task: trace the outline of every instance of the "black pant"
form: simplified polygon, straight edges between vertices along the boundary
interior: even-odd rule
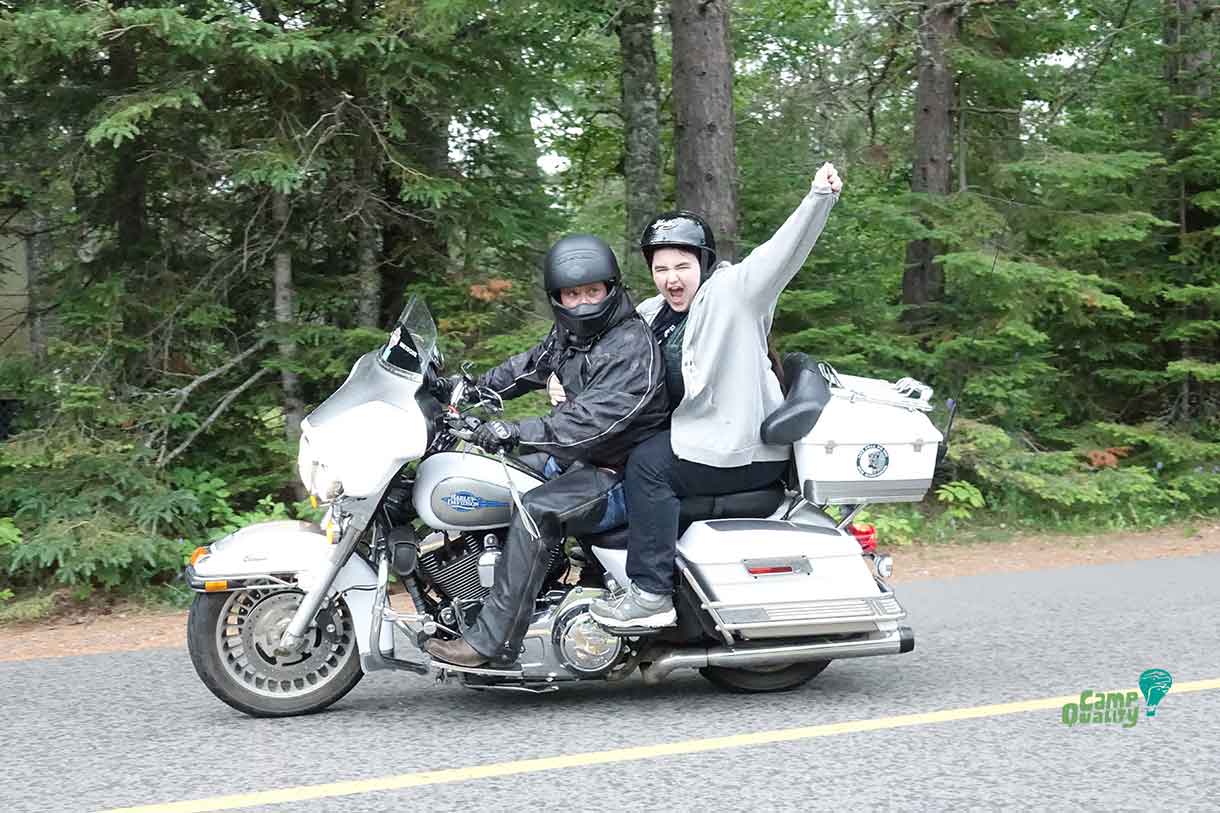
[[[527,529],[519,512],[514,515],[504,546],[494,571],[494,583],[474,625],[462,636],[477,652],[494,660],[512,662],[516,660],[532,615],[536,597],[543,584],[552,555],[567,535],[578,535],[591,532],[605,513],[607,493],[622,480],[621,472],[575,463],[561,475],[522,495],[522,502],[541,534],[541,538],[535,540]]]
[[[688,496],[713,496],[764,488],[782,479],[788,461],[766,461],[730,468],[709,466],[679,459],[672,451],[670,432],[666,431],[638,445],[629,456],[624,486],[629,520],[629,545],[626,569],[628,577],[641,589],[652,593],[669,594],[672,590],[680,511],[680,498]]]

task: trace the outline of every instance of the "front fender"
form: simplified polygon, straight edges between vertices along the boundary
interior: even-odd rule
[[[273,521],[248,526],[213,543],[208,552],[186,567],[186,581],[192,589],[201,592],[220,592],[287,583],[307,592],[336,550],[318,525],[302,521]],[[338,572],[331,588],[332,594],[341,592],[353,616],[360,652],[368,654],[377,580],[376,572],[358,555],[352,554]],[[393,648],[392,628],[383,624],[380,634],[382,648]]]
[[[203,589],[203,581],[242,580],[261,575],[297,574],[318,570],[328,559],[333,549],[319,525],[302,521],[274,521],[255,524],[224,537],[211,545],[206,553],[187,569],[187,579],[193,588]]]

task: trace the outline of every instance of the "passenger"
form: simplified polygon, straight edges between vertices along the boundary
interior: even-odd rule
[[[783,401],[780,383],[769,365],[767,339],[779,295],[805,262],[823,228],[843,186],[834,166],[826,163],[817,171],[808,196],[773,236],[738,264],[716,268],[715,239],[709,226],[698,216],[684,211],[660,215],[644,230],[641,246],[659,294],[639,306],[666,358],[666,383],[673,412],[671,428],[637,445],[629,457],[624,485],[629,523],[628,590],[593,602],[589,611],[596,621],[612,628],[669,626],[676,622],[672,593],[680,498],[695,495],[718,495],[764,488],[783,477],[790,448],[763,444],[759,426]]]
[[[616,259],[607,243],[591,235],[574,235],[559,240],[545,256],[543,280],[556,323],[542,343],[485,374],[479,383],[509,399],[546,386],[552,374],[567,397],[547,415],[514,422],[495,420],[484,423],[475,433],[475,443],[489,451],[523,446],[537,453],[539,470],[550,480],[524,494],[522,501],[541,538],[535,539],[520,512],[515,512],[494,576],[494,583],[474,625],[458,640],[431,639],[424,648],[440,660],[473,668],[491,662],[515,662],[551,557],[566,535],[608,529],[626,521],[619,486],[629,450],[666,426],[668,413],[661,352],[625,291]]]

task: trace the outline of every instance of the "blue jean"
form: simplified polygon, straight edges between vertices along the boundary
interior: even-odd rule
[[[607,502],[605,514],[594,529],[593,533],[602,533],[627,524],[627,514],[626,499],[623,485],[620,481],[607,495]],[[550,480],[559,476],[564,471],[555,457],[549,455],[543,467],[543,475],[545,479]]]

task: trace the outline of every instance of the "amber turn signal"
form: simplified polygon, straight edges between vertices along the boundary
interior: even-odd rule
[[[218,592],[228,590],[228,584],[227,580],[219,580],[217,581],[206,581],[204,584],[204,588],[206,592]]]
[[[192,553],[189,558],[189,564],[193,566],[196,564],[199,559],[208,554],[209,548],[205,546],[203,547],[197,547]]]

